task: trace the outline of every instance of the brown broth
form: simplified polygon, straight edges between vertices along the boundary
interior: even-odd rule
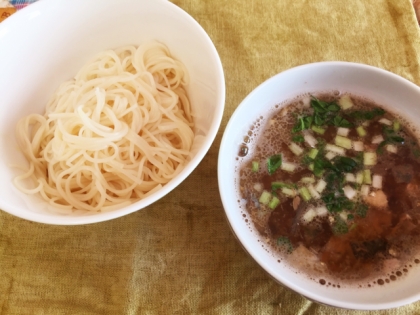
[[[418,252],[420,241],[420,149],[416,138],[408,126],[402,123],[400,130],[384,132],[384,124],[378,121],[383,117],[393,122],[398,119],[389,112],[366,121],[355,119],[349,113],[359,110],[370,110],[381,107],[366,99],[351,95],[354,104],[353,108],[338,113],[353,125],[347,137],[354,141],[362,141],[365,145],[364,151],[377,152],[379,161],[373,166],[358,165],[357,173],[369,168],[372,174],[382,176],[382,189],[374,188],[370,185],[369,197],[360,196],[361,184],[345,183],[359,193],[350,201],[354,204],[337,212],[328,211],[327,215],[317,216],[308,223],[302,219],[310,208],[314,209],[326,205],[322,199],[305,201],[297,192],[296,197],[285,196],[280,189],[273,190],[270,183],[278,181],[300,187],[309,185],[298,182],[304,177],[314,177],[316,184],[321,178],[327,181],[329,169],[320,177],[313,176],[313,171],[301,162],[310,149],[307,143],[298,143],[305,151],[301,156],[297,156],[290,151],[289,146],[294,135],[291,131],[296,123],[296,115],[313,115],[313,109],[304,106],[301,98],[295,100],[283,107],[266,120],[266,126],[242,145],[241,150],[246,146],[247,155],[240,167],[240,191],[246,202],[246,209],[256,229],[267,239],[271,249],[302,272],[318,275],[322,280],[316,280],[324,285],[328,275],[335,281],[352,280],[370,280],[381,277],[380,285],[384,285],[384,279],[395,281],[400,274],[403,266],[418,260],[415,256]],[[293,163],[297,166],[293,173],[278,169],[271,176],[267,171],[266,162],[269,156],[281,154],[284,161]],[[372,139],[380,133],[387,141],[393,137],[403,137],[404,143],[390,143],[397,146],[397,153],[388,152],[385,145],[381,150],[379,144],[372,144]],[[258,201],[263,189],[280,199],[279,204],[272,209]],[[329,125],[323,135],[313,133],[319,142],[333,143],[338,127]],[[327,93],[316,96],[321,100],[329,102],[337,101],[338,97],[336,93]],[[361,154],[353,149],[346,150],[345,155],[358,162]],[[354,127],[363,124],[367,135],[361,138]],[[260,167],[256,173],[251,170],[251,161],[259,161]],[[382,195],[381,191],[386,197],[385,205],[376,204]],[[335,163],[337,157],[330,162]],[[318,146],[323,155],[322,147]],[[341,191],[338,185],[336,191]],[[338,199],[340,193],[335,193]],[[262,124],[259,118],[258,124]]]

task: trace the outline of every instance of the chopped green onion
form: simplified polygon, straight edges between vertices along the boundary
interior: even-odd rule
[[[304,142],[304,137],[301,135],[297,135],[292,137],[292,141],[297,143]]]
[[[344,155],[345,154],[345,150],[342,148],[335,145],[330,144],[326,144],[325,146],[325,150],[328,151],[330,151],[336,153],[340,155]]]
[[[310,107],[311,97],[309,96],[305,96],[302,100],[303,107],[308,108]]]
[[[252,161],[252,171],[254,172],[258,172],[259,168],[259,162],[257,161]]]
[[[305,133],[304,135],[304,139],[308,144],[309,146],[314,147],[316,146],[318,142],[313,135],[309,133]]]
[[[396,145],[387,145],[386,148],[387,151],[391,153],[397,153],[398,150]]]
[[[293,189],[289,189],[291,188],[283,187],[285,188],[281,188],[283,189],[281,190],[283,194],[285,194],[287,196],[291,197],[295,197],[296,195],[296,191]]]
[[[326,188],[327,184],[326,180],[320,179],[315,187],[315,190],[320,193],[322,193],[325,188]]]
[[[293,188],[293,185],[292,184],[288,184],[283,182],[275,181],[277,182],[272,182],[271,185],[272,190],[278,189],[281,188]]]
[[[271,176],[282,164],[282,157],[279,153],[278,155],[274,155],[268,158],[267,162],[267,166],[268,172]]]
[[[361,141],[353,141],[353,149],[358,152],[360,152],[364,150],[364,143]]]
[[[261,192],[263,189],[263,185],[260,183],[255,183],[253,187],[256,191]]]
[[[352,141],[348,138],[340,136],[336,136],[335,139],[335,143],[336,145],[346,149],[351,149],[352,145]]]
[[[381,135],[376,135],[372,137],[372,144],[378,144],[384,141],[384,139],[382,135],[380,134]]]
[[[361,184],[363,183],[364,175],[363,177],[363,172],[358,172],[356,175],[356,182],[357,184]]]
[[[311,129],[315,132],[322,135],[324,134],[326,130],[324,128],[314,125],[312,125]]]
[[[374,176],[373,174],[372,181],[372,187],[379,189],[383,188],[382,187],[382,178],[384,178],[380,175],[375,174]]]
[[[278,199],[275,195],[269,203],[268,206],[270,209],[274,209],[278,206],[280,202],[279,197]]]
[[[372,183],[371,172],[371,171],[367,169],[363,171],[363,183],[367,184],[371,184]]]
[[[349,95],[344,95],[339,99],[338,103],[341,107],[344,110],[348,109],[352,107],[353,107],[353,103]]]
[[[354,174],[350,173],[346,173],[345,176],[345,180],[348,182],[356,182],[356,178]]]
[[[315,159],[319,151],[320,150],[318,150],[314,148],[312,149],[311,149],[308,155],[311,159]]]
[[[348,231],[348,227],[346,221],[343,220],[340,216],[336,216],[336,220],[334,220],[334,221],[331,228],[332,228],[333,233],[337,235],[344,234],[346,234]]]
[[[338,127],[349,128],[353,127],[353,124],[348,121],[348,120],[344,118],[339,115],[335,115],[334,119],[330,122],[331,125],[331,122],[334,126]]]
[[[269,202],[272,196],[268,191],[264,190],[261,195],[259,199],[259,202],[265,205],[267,205]]]
[[[310,163],[308,166],[308,169],[312,171],[314,171],[314,163]]]
[[[361,110],[359,111],[355,111],[348,113],[349,116],[355,119],[362,120],[370,120],[378,116],[381,116],[385,114],[385,112],[383,109],[379,108],[374,108],[373,110],[369,111],[365,111]]]
[[[338,215],[340,216],[342,220],[347,221],[348,217],[348,213],[345,211],[342,212]]]
[[[297,168],[296,164],[287,162],[283,162],[281,166],[281,169],[285,171],[292,172]]]
[[[312,208],[311,208],[306,211],[306,212],[302,217],[303,222],[306,223],[310,223],[316,216],[317,215],[315,210]]]
[[[385,118],[381,118],[379,121],[380,123],[390,126],[392,125],[392,122],[389,120]]]
[[[297,156],[302,154],[304,150],[298,145],[296,143],[292,142],[289,146],[290,150],[296,155],[297,155]]]
[[[394,131],[399,131],[400,129],[400,125],[399,121],[394,121],[393,123],[393,127]]]
[[[331,160],[335,157],[337,156],[337,154],[331,151],[329,152],[325,155],[325,157],[326,159]]]
[[[303,183],[314,183],[315,181],[316,180],[312,177],[302,177],[300,181]]]
[[[363,127],[364,126],[358,126],[356,129],[357,132],[360,137],[362,137],[366,136],[367,132],[366,131]]]
[[[315,209],[315,210],[317,214],[317,216],[324,216],[328,214],[328,209],[324,206],[320,206]]]
[[[349,199],[351,200],[352,199],[356,196],[357,192],[357,191],[350,186],[348,185],[347,185],[343,187],[343,191],[345,196]]]
[[[337,130],[337,135],[345,137],[347,137],[349,133],[350,129],[348,128],[339,127]]]
[[[368,195],[370,191],[370,187],[369,185],[365,185],[365,184],[361,186],[361,190],[360,191],[362,196],[368,196]]]
[[[320,199],[321,197],[320,195],[316,190],[312,184],[309,184],[307,188],[308,188],[309,192],[314,199]]]
[[[284,236],[280,236],[277,240],[277,246],[278,246],[285,249],[289,253],[291,253],[293,250],[293,246],[291,242],[288,238]]]
[[[304,187],[300,187],[302,188],[299,188],[299,192],[301,196],[305,201],[309,201],[311,198],[310,192],[309,192],[308,188]]]
[[[296,133],[304,130],[309,129],[313,121],[313,117],[311,116],[304,116],[302,117],[298,117],[295,125],[292,130],[293,133]]]
[[[367,166],[369,166],[376,165],[377,161],[377,156],[376,152],[364,152],[363,157],[363,164]]]

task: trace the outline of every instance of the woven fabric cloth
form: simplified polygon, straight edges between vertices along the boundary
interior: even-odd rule
[[[299,65],[318,61],[337,60],[365,63],[391,71],[420,85],[420,37],[415,15],[410,0],[218,0],[174,0],[173,2],[193,16],[206,30],[217,47],[224,66],[227,90],[226,107],[221,127],[214,143],[201,164],[178,188],[158,202],[136,213],[107,222],[84,226],[52,226],[28,222],[0,211],[0,311],[1,315],[24,314],[238,314],[332,315],[409,315],[420,314],[420,302],[392,310],[367,312],[343,310],[320,305],[310,301],[277,283],[245,252],[229,228],[219,196],[217,180],[217,155],[223,131],[232,113],[245,96],[263,81],[281,71]],[[33,1],[15,1],[11,3],[20,8]]]

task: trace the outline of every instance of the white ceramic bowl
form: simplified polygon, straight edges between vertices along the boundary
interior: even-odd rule
[[[233,114],[225,130],[220,149],[218,164],[218,180],[220,193],[226,214],[233,231],[248,252],[270,275],[283,284],[308,298],[325,304],[343,308],[370,310],[393,308],[420,300],[420,287],[418,280],[420,273],[420,268],[412,267],[407,277],[385,285],[372,288],[357,288],[345,287],[337,288],[323,286],[301,274],[297,274],[284,263],[278,263],[278,257],[269,252],[260,245],[265,243],[256,230],[249,227],[241,213],[247,213],[238,202],[241,198],[238,188],[238,177],[237,168],[241,160],[237,160],[240,145],[249,129],[259,116],[265,116],[275,105],[291,99],[302,93],[338,90],[345,91],[370,98],[378,103],[394,109],[409,121],[420,122],[420,88],[407,80],[389,72],[369,66],[359,64],[340,62],[322,62],[297,67],[281,73],[264,82],[245,98]]]
[[[128,214],[148,206],[168,193],[181,183],[196,167],[208,151],[216,135],[222,119],[225,97],[225,86],[223,70],[219,56],[210,38],[199,24],[183,10],[166,0],[105,0],[97,1],[75,0],[42,0],[23,9],[0,24],[0,160],[0,208],[16,216],[34,221],[53,224],[84,224],[108,220]],[[31,113],[44,113],[47,100],[60,83],[73,77],[85,62],[98,52],[129,44],[138,45],[151,40],[157,40],[167,45],[173,55],[187,66],[191,79],[188,91],[193,109],[197,116],[195,122],[198,128],[193,146],[193,158],[181,173],[156,193],[129,206],[107,213],[90,213],[79,211],[70,216],[58,214],[37,196],[25,196],[14,188],[11,181],[19,172],[9,164],[24,163],[23,155],[19,152],[14,136],[15,123],[22,117]]]

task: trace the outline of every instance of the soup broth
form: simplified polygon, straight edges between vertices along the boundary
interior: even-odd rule
[[[240,192],[246,204],[247,212],[255,227],[266,240],[271,249],[291,265],[314,277],[322,284],[329,284],[325,279],[353,280],[380,285],[393,281],[405,273],[412,264],[418,263],[417,255],[420,237],[420,148],[412,128],[400,118],[369,100],[349,94],[326,93],[315,96],[303,96],[282,107],[265,121],[257,135],[246,136],[238,154],[243,157],[240,169]],[[256,126],[264,122],[260,118]]]

